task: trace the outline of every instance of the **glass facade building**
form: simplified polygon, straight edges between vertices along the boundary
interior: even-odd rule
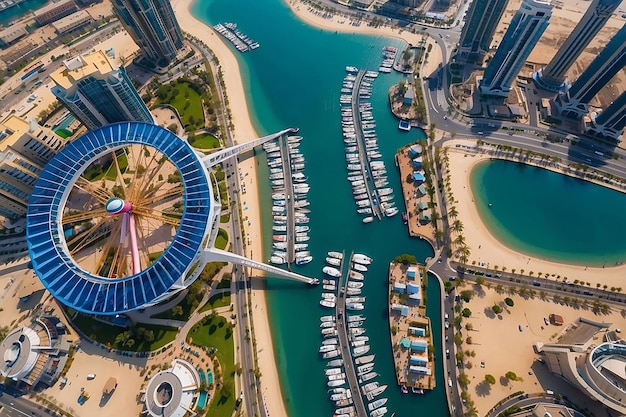
[[[511,89],[513,83],[523,66],[526,60],[547,28],[552,11],[552,6],[549,2],[542,0],[524,0],[520,8],[513,18],[493,58],[489,64],[480,85],[481,94],[488,96],[507,96]]]
[[[123,25],[148,60],[161,67],[165,67],[176,58],[178,52],[183,46],[183,35],[169,0],[112,0],[113,7]]]
[[[64,66],[50,76],[56,84],[51,90],[59,101],[69,110],[90,130],[112,123],[124,121],[142,121],[152,123],[153,119],[151,114],[130,80],[123,67],[114,70],[102,50],[93,54],[64,61]]]
[[[32,120],[27,121],[16,116],[10,116],[0,124],[0,215],[10,219],[16,219],[24,216],[27,211],[28,202],[36,182],[41,175],[46,164],[63,146],[63,140],[50,130],[42,127]]]
[[[579,117],[588,113],[588,104],[611,79],[626,66],[626,23],[613,37],[606,46],[574,82],[566,93],[560,95],[556,100],[561,112],[564,116],[572,118]]]
[[[592,125],[590,131],[595,135],[618,141],[626,126],[626,92],[623,92],[618,98],[601,113],[596,118]]]
[[[474,0],[471,5],[467,13],[467,18],[461,34],[459,50],[459,54],[466,57],[471,60],[477,60],[485,54],[489,49],[497,26],[505,10],[508,0]]]
[[[546,67],[540,70],[534,77],[539,87],[547,90],[556,92],[564,88],[564,83],[567,72],[595,36],[604,26],[613,13],[618,7],[622,0],[593,0],[583,17],[576,26],[573,31]]]

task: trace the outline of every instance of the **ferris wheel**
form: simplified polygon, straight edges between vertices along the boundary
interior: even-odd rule
[[[218,229],[221,204],[214,195],[210,172],[213,166],[256,145],[291,131],[287,130],[206,156],[198,153],[185,141],[163,127],[141,122],[124,122],[98,128],[68,143],[46,166],[34,188],[27,213],[27,240],[34,271],[56,299],[81,312],[100,314],[117,314],[154,304],[187,287],[198,277],[206,262],[217,260],[229,261],[264,270],[277,275],[302,280],[311,279],[213,248]]]

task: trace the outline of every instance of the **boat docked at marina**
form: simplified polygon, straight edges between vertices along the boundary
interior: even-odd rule
[[[369,363],[374,361],[375,357],[374,353],[373,355],[363,356],[356,359],[355,358],[355,363],[358,365]]]
[[[346,309],[348,310],[359,311],[364,309],[364,305],[361,303],[347,303],[346,305]]]
[[[385,415],[388,411],[387,407],[382,407],[374,410],[370,413],[370,417],[381,417]]]
[[[365,374],[371,372],[374,366],[374,363],[372,362],[367,364],[357,366],[357,374]]]
[[[332,345],[323,345],[318,349],[319,353],[323,353],[331,351],[336,349],[336,347]]]
[[[360,356],[364,355],[369,352],[370,348],[370,346],[368,345],[363,346],[357,347],[353,349],[353,356],[357,357]]]
[[[369,401],[371,401],[377,396],[381,394],[386,390],[388,386],[387,385],[383,385],[377,387],[365,394],[367,397]]]
[[[343,364],[343,359],[334,359],[336,360],[329,361],[327,365],[329,367],[335,367],[342,366]]]
[[[325,316],[321,316],[320,319],[321,322],[327,322],[331,321],[334,322],[336,320],[334,315],[323,315]]]
[[[371,380],[379,375],[378,373],[374,372],[370,372],[358,377],[359,383],[363,383],[368,381]]]
[[[330,265],[333,266],[340,266],[341,263],[341,259],[334,258],[330,257],[326,257],[325,261]]]
[[[355,280],[359,281],[363,281],[364,279],[364,275],[361,273],[356,271],[350,270],[349,273],[349,278]]]
[[[358,263],[354,263],[354,261],[351,267],[352,268],[356,271],[361,272],[367,272],[368,269],[367,266]]]
[[[271,255],[269,262],[275,265],[282,265],[286,263],[286,262],[285,258],[277,255],[273,255],[272,257]]]
[[[328,381],[327,386],[330,387],[338,387],[344,385],[345,385],[346,381],[344,380],[334,380],[332,381]]]
[[[321,301],[320,299],[320,305],[323,307],[330,308],[334,308],[336,304],[335,300],[326,299],[322,299]]]
[[[362,254],[355,253],[352,258],[352,262],[355,262],[364,265],[368,265],[372,262],[372,258]]]
[[[343,259],[343,254],[340,252],[332,251],[327,253],[327,255],[330,257],[338,259]]]
[[[336,278],[341,276],[341,272],[337,269],[333,267],[327,266],[326,266],[322,268],[322,272],[329,276],[334,277]]]

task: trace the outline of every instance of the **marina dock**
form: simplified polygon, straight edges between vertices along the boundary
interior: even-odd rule
[[[367,194],[371,204],[372,214],[380,220],[382,219],[382,213],[379,205],[375,187],[373,183],[373,179],[370,174],[371,170],[369,165],[369,161],[367,157],[359,106],[360,102],[359,93],[361,84],[365,75],[366,71],[362,70],[358,71],[352,92],[352,103],[351,101],[352,112],[354,116],[354,122],[360,165],[361,163],[361,171],[365,182]]]
[[[355,369],[352,355],[348,338],[348,334],[345,310],[347,285],[348,281],[347,276],[344,283],[343,273],[338,282],[339,295],[337,299],[336,318],[338,338],[342,358],[344,362],[345,372],[352,395],[353,403],[356,410],[356,415],[366,417],[368,416],[359,385]],[[353,252],[350,256],[350,261],[352,260]],[[341,271],[343,271],[343,263]]]
[[[289,268],[295,260],[295,219],[294,198],[292,178],[291,159],[289,150],[285,139],[280,138],[278,142],[281,154],[283,172],[285,173],[284,178],[284,191],[286,199],[286,204],[287,228],[286,232],[287,238],[286,256],[285,260]]]

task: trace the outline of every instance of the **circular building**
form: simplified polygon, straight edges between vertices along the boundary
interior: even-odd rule
[[[0,354],[3,360],[0,364],[0,375],[10,379],[29,389],[36,386],[39,382],[49,386],[55,381],[62,369],[67,359],[66,355],[69,345],[65,340],[65,336],[59,333],[54,320],[46,317],[41,317],[32,322],[31,327],[21,327],[11,331],[0,344]]]
[[[175,359],[172,364],[172,368],[158,373],[152,377],[148,383],[144,396],[145,407],[148,415],[155,417],[182,417],[190,410],[195,409],[196,395],[200,382],[200,378],[198,372],[192,364],[182,359]]]
[[[189,144],[160,126],[139,122],[127,122],[105,126],[94,130],[69,143],[49,162],[34,188],[27,213],[27,241],[34,270],[50,293],[65,304],[82,312],[100,314],[115,314],[140,308],[185,287],[182,280],[190,266],[197,262],[202,252],[202,244],[212,224],[212,193],[205,167]]]
[[[142,122],[123,122],[98,128],[70,142],[49,161],[34,187],[29,201],[26,222],[26,237],[33,268],[45,287],[56,299],[83,313],[113,315],[153,305],[188,287],[199,276],[207,262],[216,261],[232,262],[263,270],[277,276],[317,284],[318,280],[248,259],[240,255],[213,248],[219,228],[220,204],[213,192],[213,187],[218,188],[214,177],[208,173],[211,168],[236,155],[268,141],[295,133],[292,128],[205,156],[197,153],[188,143],[160,126]]]

